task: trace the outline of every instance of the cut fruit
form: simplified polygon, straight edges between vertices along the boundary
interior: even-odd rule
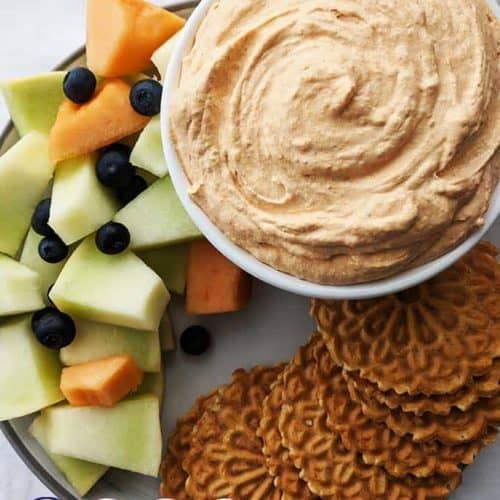
[[[41,199],[53,174],[54,168],[49,158],[48,151],[48,141],[46,136],[38,132],[32,132],[25,136],[0,158],[0,252],[12,256],[16,255],[21,246],[30,226],[31,218],[36,206]]]
[[[71,344],[60,351],[60,356],[63,364],[71,366],[111,356],[127,354],[131,356],[142,370],[146,372],[159,372],[161,365],[161,350],[158,332],[140,331],[128,328],[111,325],[96,323],[75,319],[76,331],[76,338]]]
[[[32,131],[37,131],[48,135],[55,121],[58,109],[64,98],[63,89],[63,82],[66,72],[51,72],[30,77],[3,82],[0,86],[9,112],[13,122],[19,134],[23,136]]]
[[[172,245],[202,237],[200,233],[185,211],[175,191],[170,178],[166,177],[157,181],[130,203],[117,213],[114,220],[123,224],[129,229],[131,236],[131,249],[138,250]]]
[[[104,187],[99,181],[95,172],[96,155],[87,155],[78,158],[66,161],[58,165],[55,175],[52,197],[49,225],[67,245],[75,242],[96,231],[100,227],[111,220],[117,211],[119,206],[112,191]]]
[[[38,273],[41,281],[41,291],[43,296],[43,300],[47,302],[47,293],[49,289],[55,282],[63,267],[66,260],[56,264],[51,264],[43,260],[40,256],[38,250],[39,243],[44,237],[39,235],[32,229],[29,230],[20,258],[20,262],[32,270]]]
[[[108,467],[101,465],[76,459],[50,453],[47,444],[47,420],[44,415],[40,415],[34,420],[29,429],[29,431],[48,455],[51,460],[55,465],[63,474],[67,480],[80,496],[85,496],[97,482],[107,471]]]
[[[240,310],[245,307],[251,296],[251,277],[227,259],[220,253],[207,241],[200,241],[191,243],[188,260],[186,309],[189,314],[210,314],[232,312]]]
[[[161,408],[164,392],[164,376],[163,371],[156,373],[151,373],[145,374],[143,382],[137,390],[135,394],[136,396],[143,395],[154,395],[158,398]]]
[[[139,253],[139,257],[161,277],[168,289],[172,292],[183,295],[185,291],[186,285],[187,258],[188,248],[186,245],[175,245],[168,247],[146,250]]]
[[[175,350],[175,342],[172,323],[168,310],[167,310],[164,315],[161,321],[159,329],[159,339],[162,351],[166,352]]]
[[[41,283],[40,276],[34,271],[14,260],[9,257],[0,254],[0,284],[1,288],[0,299],[0,317],[14,315],[27,312],[35,311],[44,308],[44,303],[41,288]]]
[[[39,344],[34,335],[31,328],[31,316],[24,316],[0,324],[0,396],[0,421],[8,420],[25,416],[52,405],[64,399],[59,387],[61,368],[57,352],[48,349]]]
[[[68,401],[73,406],[95,406],[110,407],[122,400],[141,385],[144,375],[142,371],[137,365],[132,357],[125,355],[119,355],[105,358],[66,368],[62,370],[60,389]]]
[[[168,168],[164,156],[161,135],[160,117],[158,116],[151,120],[139,137],[131,155],[131,163],[140,168],[151,173],[157,177],[163,177],[168,174]]]
[[[184,26],[185,20],[174,14],[141,0],[87,0],[87,61],[89,68],[99,75],[109,77],[117,77],[146,70],[151,66],[151,57],[154,51]]]
[[[138,114],[131,106],[129,96],[131,87],[121,79],[111,79],[102,82],[92,100],[85,104],[78,105],[66,99],[60,106],[56,121],[50,133],[50,157],[54,163],[92,153],[104,147],[112,144],[143,129],[149,122],[150,118]]]
[[[95,407],[79,408],[66,405],[47,409],[44,413],[47,419],[47,442],[49,450],[54,453],[156,477],[159,471],[162,453],[162,439],[159,415],[159,399],[154,395],[136,396],[121,402],[111,408],[101,408]]]
[[[180,30],[153,53],[151,59],[157,70],[160,74],[162,79],[164,81],[166,72],[168,65],[173,53],[174,48],[176,43],[180,37]]]
[[[50,293],[50,298],[60,310],[83,319],[149,331],[156,331],[171,296],[160,278],[136,256],[129,251],[118,255],[105,255],[97,249],[93,237],[89,237],[81,243],[68,260]]]

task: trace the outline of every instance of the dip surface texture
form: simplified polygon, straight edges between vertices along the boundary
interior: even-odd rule
[[[329,284],[348,284],[380,278],[428,261],[450,250],[481,225],[500,171],[500,102],[499,23],[483,0],[221,0],[214,3],[200,27],[193,47],[183,61],[182,72],[171,110],[171,134],[189,182],[192,198],[230,240],[272,267],[310,281]]]

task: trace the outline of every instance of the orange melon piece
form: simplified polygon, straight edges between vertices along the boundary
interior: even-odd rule
[[[87,154],[114,143],[141,130],[146,126],[150,119],[137,113],[130,104],[130,85],[119,79],[109,79],[102,83],[92,100],[82,105],[76,104],[68,100],[63,101],[59,109],[55,123],[51,131],[49,144],[51,160],[55,163]]]
[[[251,296],[251,277],[219,253],[208,241],[202,240],[191,243],[188,254],[187,288],[186,299],[186,309],[189,314],[210,314],[232,312],[240,310],[245,307]]]
[[[87,0],[87,63],[90,69],[100,76],[109,77],[118,77],[146,70],[152,65],[151,60],[152,53],[184,26],[185,20],[177,15],[141,0]]]
[[[61,391],[72,406],[98,406],[109,407],[120,401],[131,392],[137,389],[142,382],[144,375],[142,371],[135,362],[133,358],[127,355],[120,355],[69,367],[63,369],[61,377],[60,387]]]

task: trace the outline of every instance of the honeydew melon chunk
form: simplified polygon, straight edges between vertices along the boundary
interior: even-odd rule
[[[135,255],[131,251],[116,255],[106,255],[99,251],[95,244],[94,239],[91,235],[81,243],[68,260],[50,293],[50,297],[59,309],[71,315],[91,321],[133,328],[139,330],[158,331],[159,324],[170,298],[169,292],[159,277]]]
[[[168,65],[173,53],[174,48],[176,43],[180,37],[181,30],[174,35],[169,39],[160,47],[154,52],[151,58],[152,61],[164,81]]]
[[[5,99],[8,110],[16,128],[20,135],[23,136],[32,131],[37,131],[48,135],[55,121],[59,107],[64,98],[63,89],[63,82],[66,72],[58,71],[8,81],[0,84],[1,90]]]
[[[51,285],[53,285],[62,269],[66,260],[59,263],[53,264],[47,262],[42,259],[39,254],[38,249],[39,244],[43,237],[39,235],[32,229],[30,229],[24,244],[20,259],[20,262],[32,270],[39,274],[41,282],[41,290],[43,295],[43,299],[48,302],[47,299],[47,293]]]
[[[160,324],[159,331],[160,343],[162,351],[166,352],[175,350],[175,342],[172,323],[168,310],[164,314]]]
[[[161,407],[162,402],[164,393],[164,376],[163,371],[156,373],[147,373],[144,375],[144,379],[141,385],[137,390],[135,394],[136,396],[150,394],[155,395],[158,399]]]
[[[0,158],[0,252],[12,256],[16,255],[21,246],[30,226],[31,218],[34,211],[53,175],[54,167],[49,159],[48,148],[48,140],[46,136],[38,132],[32,132],[26,135]]]
[[[130,160],[132,164],[161,178],[168,174],[168,168],[164,156],[161,135],[160,115],[152,119],[142,132],[137,141],[132,151]]]
[[[147,250],[138,253],[139,257],[163,279],[165,284],[170,291],[182,295],[185,293],[186,284],[187,258],[188,249],[186,245],[176,245],[167,247]]]
[[[159,415],[159,399],[153,395],[142,395],[123,401],[110,408],[59,406],[47,409],[43,414],[47,419],[47,444],[50,452],[62,455],[148,475],[154,477],[158,476],[162,453],[162,439]]]
[[[63,364],[70,366],[97,360],[111,356],[129,354],[144,372],[159,372],[161,367],[161,353],[159,336],[158,332],[152,332],[140,331],[125,327],[95,323],[78,319],[75,319],[76,329],[76,338],[71,344],[60,351],[60,357]]]
[[[101,226],[110,221],[118,210],[119,206],[112,192],[100,184],[95,172],[96,155],[92,154],[73,159],[60,163],[56,170],[53,188],[49,224],[61,239],[68,245],[77,241],[94,232]]]
[[[64,399],[59,387],[61,368],[57,352],[47,349],[38,342],[31,329],[31,316],[23,316],[0,324],[0,421],[8,420],[25,416],[57,403]]]
[[[11,258],[0,254],[0,317],[14,315],[38,310],[44,308],[44,303],[41,288],[41,280],[39,274]]]
[[[201,234],[189,217],[177,196],[170,177],[158,180],[136,198],[117,213],[114,220],[123,224],[127,227],[131,235],[131,249],[139,250],[162,247],[200,238]]]
[[[31,424],[29,431],[38,442],[58,469],[60,470],[68,481],[80,496],[85,496],[97,482],[107,471],[109,467],[85,461],[51,453],[48,451],[47,440],[47,419],[45,415],[40,415]]]

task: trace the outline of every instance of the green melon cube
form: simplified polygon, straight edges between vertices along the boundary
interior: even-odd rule
[[[146,250],[138,253],[139,257],[161,277],[168,289],[172,292],[183,295],[186,287],[187,255],[188,250],[186,245],[176,245],[162,248]]]
[[[46,452],[51,460],[62,473],[78,494],[82,496],[86,495],[97,482],[107,471],[108,467],[101,465],[55,454],[48,452],[47,439],[47,419],[45,415],[41,415],[34,420],[29,429],[30,432],[40,445]]]
[[[0,252],[12,256],[16,255],[21,246],[30,226],[32,216],[37,204],[41,199],[53,175],[54,167],[49,159],[48,144],[48,138],[38,132],[31,132],[18,142],[0,158]]]
[[[151,59],[161,76],[163,81],[164,80],[167,68],[170,60],[172,56],[175,45],[180,36],[181,30],[169,39],[159,48],[154,52]]]
[[[98,250],[92,236],[82,242],[68,260],[50,293],[50,297],[59,309],[71,315],[91,321],[127,327],[139,330],[158,331],[161,318],[170,299],[170,295],[160,277],[131,252],[127,252],[117,255],[106,255]]]
[[[168,169],[164,155],[161,137],[160,115],[152,119],[142,132],[137,141],[132,151],[130,162],[140,168],[151,173],[157,177],[163,177],[168,174]]]
[[[20,262],[39,274],[41,281],[41,290],[43,295],[43,299],[47,302],[47,293],[49,289],[55,282],[63,267],[66,260],[59,263],[53,264],[47,262],[42,259],[39,254],[38,249],[39,244],[43,237],[39,235],[32,229],[30,230],[24,244],[20,259]]]
[[[166,352],[175,350],[175,344],[174,333],[172,323],[168,309],[164,315],[161,321],[159,329],[160,343],[162,351]]]
[[[3,82],[0,86],[13,122],[19,134],[23,136],[32,131],[37,131],[45,134],[49,133],[55,121],[59,107],[64,98],[63,87],[63,81],[66,73],[59,71]]]
[[[40,344],[33,333],[31,327],[31,316],[24,316],[0,324],[0,421],[8,420],[25,416],[57,403],[65,398],[59,390],[60,377],[62,368],[56,351],[49,350]]]
[[[47,419],[47,444],[50,452],[58,454],[156,477],[158,474],[162,456],[162,439],[159,415],[159,399],[152,395],[144,395],[125,400],[110,408],[59,406],[47,409],[43,414]]]
[[[0,254],[0,317],[14,315],[38,310],[44,308],[44,303],[41,288],[41,283],[40,276],[32,270],[9,257]]]
[[[95,170],[96,155],[87,155],[63,162],[58,165],[56,170],[53,188],[49,224],[63,241],[68,245],[77,241],[94,232],[112,219],[119,207],[118,203],[112,191],[101,185],[97,178]]]
[[[168,176],[155,182],[145,191],[116,214],[115,221],[123,224],[129,229],[131,236],[131,248],[137,250],[168,246],[199,238],[201,234],[184,209]]]
[[[75,365],[116,355],[129,354],[144,372],[158,372],[161,367],[161,353],[159,336],[158,332],[139,331],[129,328],[111,325],[95,323],[77,319],[75,321],[77,333],[75,339],[71,344],[60,351],[61,362],[66,365]]]
[[[137,390],[135,394],[136,396],[143,395],[155,395],[158,399],[160,403],[160,408],[162,403],[164,392],[164,376],[163,370],[158,373],[146,373],[142,383]]]

